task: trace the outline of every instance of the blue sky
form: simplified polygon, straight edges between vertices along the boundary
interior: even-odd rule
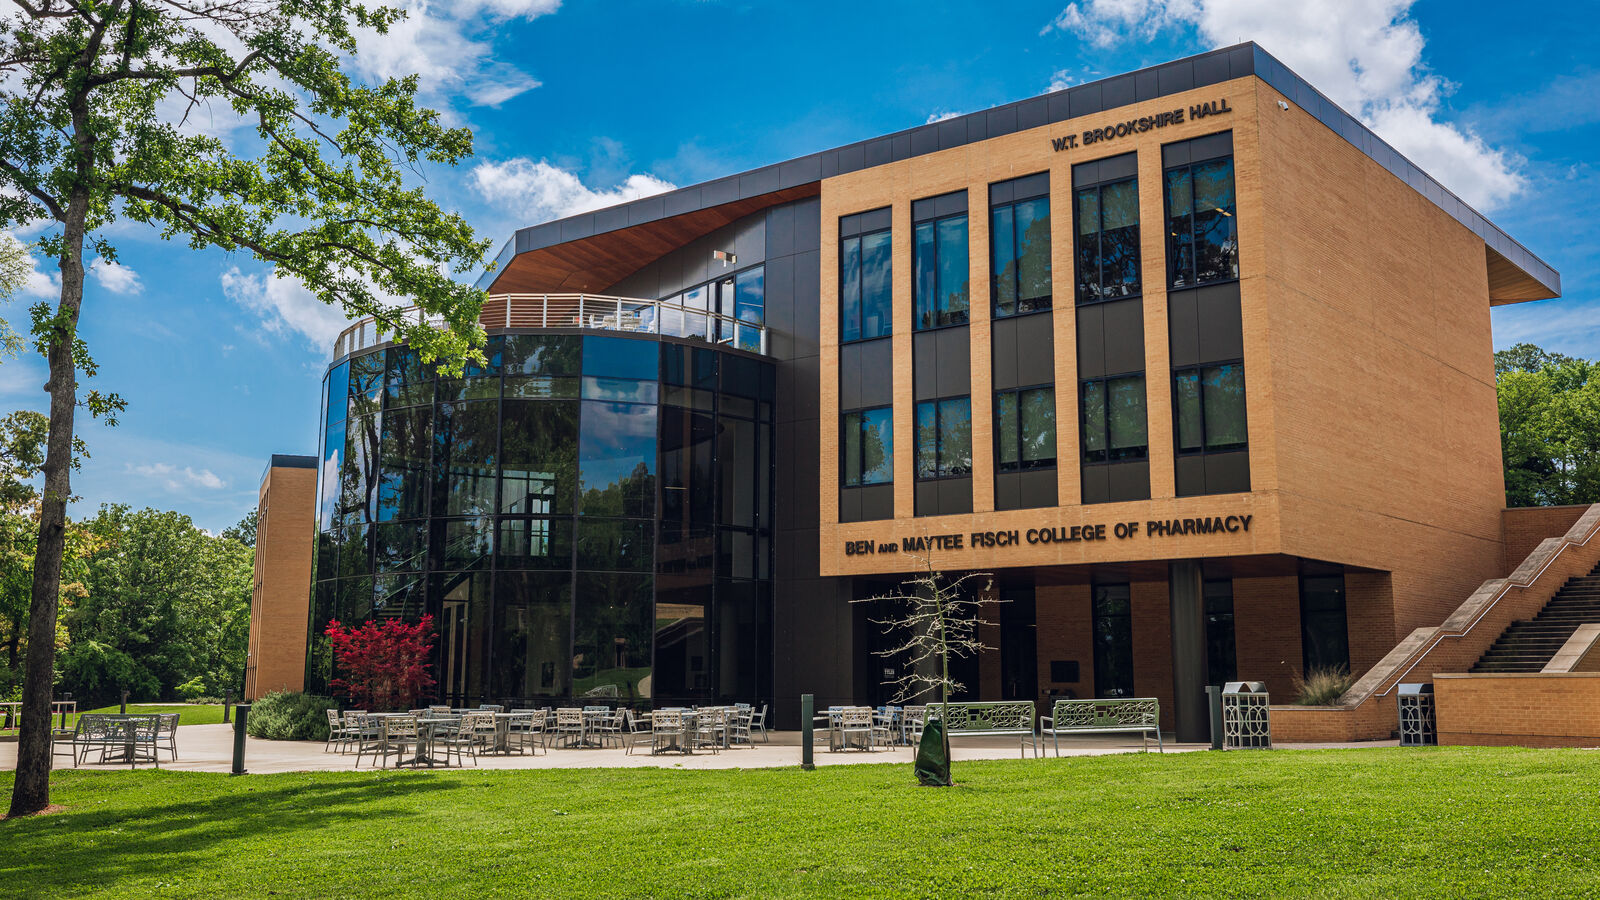
[[[513,228],[679,185],[684,185],[1248,39],[1259,42],[1562,272],[1566,298],[1495,310],[1496,346],[1527,340],[1571,354],[1600,358],[1600,219],[1590,211],[1600,197],[1600,52],[1594,48],[1590,5],[1573,1],[1508,8],[1480,0],[1344,0],[1287,4],[1279,0],[1080,0],[1074,3],[853,3],[587,2],[576,0],[459,0],[415,7],[408,26],[366,44],[351,70],[368,77],[420,71],[428,101],[477,133],[477,158],[456,170],[427,170],[428,190],[446,207],[459,210],[499,247]],[[130,404],[119,428],[84,427],[92,456],[75,477],[76,516],[109,501],[176,509],[217,531],[253,509],[262,469],[270,453],[315,453],[320,381],[341,316],[247,257],[191,251],[130,228],[113,228],[122,267],[98,267],[87,290],[83,331],[102,369],[88,385],[121,392]],[[0,407],[44,409],[42,360],[29,357],[0,363]],[[52,265],[41,260],[32,287],[5,312],[19,326],[29,304],[50,293]]]

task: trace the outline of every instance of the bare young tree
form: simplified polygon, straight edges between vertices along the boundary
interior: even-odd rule
[[[940,707],[939,722],[947,722],[950,695],[967,687],[951,675],[951,659],[975,658],[987,648],[978,638],[979,628],[990,624],[979,617],[983,607],[997,602],[992,593],[992,572],[971,572],[950,579],[935,569],[930,558],[915,557],[927,570],[901,583],[901,591],[851,602],[876,603],[889,610],[886,617],[869,620],[883,627],[892,644],[875,655],[899,662],[899,677],[882,683],[895,689],[893,703],[907,703],[932,694]],[[941,725],[937,730],[943,751],[933,773],[924,773],[919,749],[918,775],[924,784],[946,786],[950,785],[948,736]],[[976,589],[971,585],[981,579],[987,579]]]

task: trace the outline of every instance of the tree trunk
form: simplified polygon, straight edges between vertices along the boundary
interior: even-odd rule
[[[73,350],[82,299],[85,270],[82,256],[88,207],[88,191],[80,187],[74,192],[66,210],[63,235],[64,245],[59,263],[62,274],[61,299],[48,350],[50,409],[39,532],[34,566],[28,640],[30,651],[26,656],[18,755],[9,815],[16,816],[37,812],[49,806],[49,775],[52,763],[51,728],[51,703],[53,698],[55,641],[66,519],[66,504],[69,498],[75,411],[77,400]]]

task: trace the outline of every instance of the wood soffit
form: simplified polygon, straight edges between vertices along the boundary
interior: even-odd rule
[[[773,192],[525,252],[514,255],[488,288],[490,293],[554,293],[603,291],[660,257],[737,220],[770,207],[820,194],[820,182],[812,182]]]
[[[1550,299],[1558,295],[1494,249],[1486,245],[1488,283],[1491,306],[1496,306],[1534,300]]]

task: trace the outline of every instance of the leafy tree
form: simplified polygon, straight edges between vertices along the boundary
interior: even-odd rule
[[[48,716],[54,657],[46,648],[56,626],[77,409],[113,420],[124,407],[118,395],[92,390],[80,398],[78,375],[94,376],[96,367],[79,332],[88,249],[111,263],[117,255],[105,229],[119,220],[201,249],[244,250],[351,315],[375,315],[385,331],[453,370],[482,342],[480,293],[450,276],[477,270],[487,249],[459,216],[444,212],[404,179],[424,163],[455,164],[472,152],[469,130],[445,127],[436,112],[416,106],[416,77],[360,86],[347,76],[343,58],[354,55],[360,29],[385,33],[404,13],[354,0],[14,0],[0,23],[0,69],[6,85],[0,112],[0,229],[44,221],[54,226],[39,245],[61,267],[60,299],[31,308],[34,346],[48,360],[49,428],[31,602],[23,722],[10,813],[29,814],[47,806],[50,747]],[[220,138],[187,127],[189,117],[202,109],[232,116],[252,130],[237,153]],[[381,301],[384,295],[407,298],[428,315],[407,314]]]
[[[1508,506],[1580,504],[1600,501],[1600,364],[1546,352],[1533,345],[1524,344],[1496,354],[1498,398]]]
[[[84,597],[62,615],[70,638],[61,660],[62,686],[81,698],[110,702],[125,689],[138,699],[180,699],[179,687],[199,680],[204,693],[215,695],[242,689],[253,577],[253,552],[234,540],[206,535],[183,514],[146,509],[134,512],[124,505],[107,505],[83,526],[98,542],[88,558]]]
[[[325,630],[341,676],[331,682],[332,689],[357,707],[375,710],[398,710],[411,708],[435,683],[428,670],[428,662],[434,638],[431,615],[424,615],[417,623],[411,624],[397,619],[369,620],[359,627],[346,628],[337,620],[331,621]]]
[[[254,548],[256,544],[258,521],[258,510],[251,510],[239,523],[224,530],[222,536],[236,541],[247,547]]]
[[[978,629],[986,623],[979,618],[983,606],[996,602],[988,582],[978,591],[967,583],[991,577],[989,573],[969,573],[949,580],[925,559],[926,572],[902,582],[903,591],[851,602],[873,602],[890,611],[886,618],[871,620],[884,628],[891,645],[875,654],[898,663],[899,677],[884,683],[895,688],[894,702],[903,703],[931,694],[941,709],[936,720],[930,715],[917,756],[916,775],[925,786],[951,786],[949,742],[942,723],[947,722],[950,694],[966,687],[951,676],[951,659],[974,658],[987,648],[977,639]]]

